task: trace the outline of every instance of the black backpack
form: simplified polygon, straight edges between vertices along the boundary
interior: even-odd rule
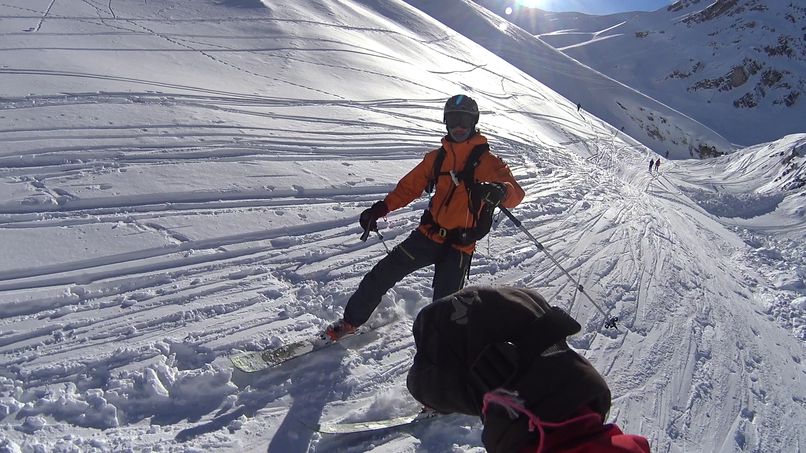
[[[461,172],[457,173],[442,172],[441,168],[447,152],[444,147],[440,147],[434,162],[432,176],[427,185],[427,193],[432,193],[440,176],[447,176],[454,179],[454,184],[446,200],[446,205],[450,202],[460,182],[463,182],[468,195],[471,200],[469,207],[471,215],[474,220],[475,227],[456,232],[450,238],[454,243],[469,244],[477,241],[488,234],[492,225],[493,209],[480,210],[481,201],[475,190],[476,186],[474,176],[476,168],[480,163],[481,157],[490,149],[487,143],[474,146]],[[423,217],[422,222],[436,225],[428,209]]]

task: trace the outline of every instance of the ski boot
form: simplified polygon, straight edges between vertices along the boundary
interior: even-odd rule
[[[357,327],[350,324],[342,319],[340,319],[327,327],[325,334],[331,342],[335,342],[346,336],[350,335],[356,332]]]

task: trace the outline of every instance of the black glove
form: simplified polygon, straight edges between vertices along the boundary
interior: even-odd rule
[[[385,216],[388,214],[389,210],[384,201],[378,201],[369,208],[363,211],[359,218],[360,227],[364,230],[377,231],[377,219]]]
[[[490,207],[496,207],[506,198],[507,188],[506,184],[495,182],[482,182],[475,185],[474,190],[478,199],[482,201]]]

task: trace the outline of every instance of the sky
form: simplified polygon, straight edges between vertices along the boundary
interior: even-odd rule
[[[528,196],[512,212],[610,316],[619,316],[619,332],[603,327],[604,318],[521,230],[506,218],[497,224],[474,253],[470,284],[533,287],[580,322],[583,330],[568,342],[604,375],[614,396],[608,421],[649,438],[655,452],[786,452],[806,444],[806,349],[806,221],[803,209],[806,186],[786,192],[779,188],[804,164],[806,133],[712,160],[664,160],[659,173],[648,173],[647,164],[656,154],[585,108],[620,102],[619,110],[650,105],[643,95],[616,88],[548,49],[535,64],[544,80],[599,87],[582,108],[493,53],[443,25],[456,15],[433,16],[390,2],[264,0],[265,6],[234,0],[173,0],[166,19],[165,2],[41,2],[34,12],[30,0],[2,0],[0,14],[0,246],[0,451],[188,451],[297,453],[348,452],[402,453],[455,451],[482,453],[480,419],[452,414],[405,430],[347,436],[323,435],[310,428],[320,423],[373,421],[420,411],[405,386],[415,347],[410,327],[416,314],[431,301],[431,269],[416,271],[387,294],[370,321],[385,327],[266,373],[236,373],[227,357],[238,351],[256,351],[315,336],[342,314],[345,303],[369,269],[416,227],[429,198],[423,196],[379,222],[384,239],[359,240],[358,213],[383,197],[442,137],[441,109],[448,96],[465,91],[482,107],[480,125],[496,154],[506,161]],[[505,48],[530,56],[529,39],[501,32]],[[497,30],[498,18],[479,14],[468,28],[481,33]]]
[[[515,2],[521,5],[534,7],[548,11],[560,12],[569,11],[587,13],[585,14],[599,15],[610,14],[629,11],[654,11],[669,4],[673,3],[673,0],[518,0]]]

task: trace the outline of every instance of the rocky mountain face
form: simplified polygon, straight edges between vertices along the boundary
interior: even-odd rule
[[[523,28],[566,55],[679,111],[717,132],[735,144],[745,146],[776,140],[789,134],[806,132],[806,0],[680,0],[655,12],[636,12],[605,16],[592,16],[579,13],[553,13],[527,8],[518,8],[506,15],[499,0],[477,0],[481,4]],[[697,158],[718,155],[723,151],[681,134],[663,134],[664,123],[648,122],[632,108],[628,113],[643,120],[636,126],[644,130],[659,130],[659,140],[671,144],[689,141],[688,154]]]
[[[803,95],[806,85],[805,72],[794,72],[803,67],[806,60],[806,2],[771,2],[759,0],[719,0],[713,3],[700,0],[681,0],[667,7],[669,13],[690,12],[678,21],[688,29],[708,29],[706,46],[712,51],[712,57],[729,61],[732,67],[726,72],[721,74],[708,71],[705,60],[694,61],[689,70],[674,69],[668,77],[690,80],[688,91],[715,90],[721,92],[732,93],[734,107],[751,109],[766,104],[793,107]]]
[[[551,89],[575,106],[576,113],[594,121],[600,120],[610,124],[614,135],[623,134],[668,158],[688,158],[691,153],[700,150],[714,154],[732,151],[736,148],[733,143],[710,127],[669,105],[568,56],[522,27],[510,27],[502,17],[494,12],[498,0],[488,0],[493,3],[489,7],[482,4],[468,4],[466,0],[443,0],[436,2],[425,0],[404,0],[410,5],[485,49]],[[631,14],[618,16],[587,16],[578,22],[578,26],[596,30],[610,28],[615,17],[625,21]],[[547,113],[556,107],[564,108],[565,102],[549,101],[544,108]],[[553,17],[540,18],[547,25],[554,23]],[[564,143],[578,143],[575,137]],[[509,90],[506,84],[495,89]]]

